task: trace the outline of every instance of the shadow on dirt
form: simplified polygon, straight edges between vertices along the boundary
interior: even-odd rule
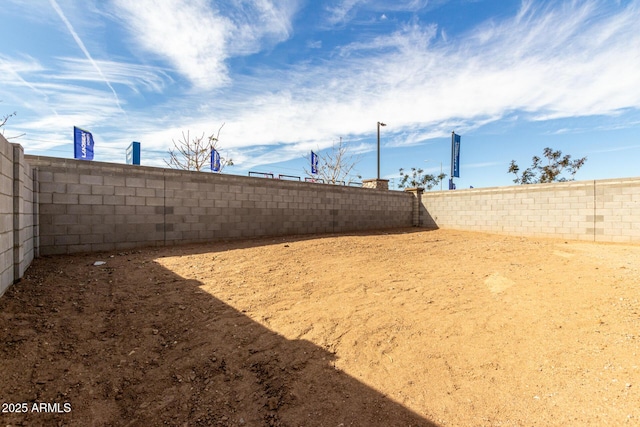
[[[22,281],[10,288],[0,302],[0,358],[4,367],[0,387],[2,402],[26,402],[30,410],[25,413],[2,414],[2,423],[10,425],[130,426],[436,426],[429,421],[354,378],[333,367],[334,354],[306,340],[288,340],[202,290],[198,281],[184,279],[153,261],[178,250],[183,254],[218,251],[322,237],[323,236],[261,239],[214,245],[147,249],[116,253],[53,257],[36,260]],[[33,403],[49,402],[54,413],[33,412]],[[102,258],[108,260],[106,265],[94,266],[92,262]]]

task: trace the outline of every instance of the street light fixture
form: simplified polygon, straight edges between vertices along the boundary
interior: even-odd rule
[[[377,123],[377,178],[379,181],[380,177],[380,127],[382,126],[386,126],[386,124],[379,121]]]

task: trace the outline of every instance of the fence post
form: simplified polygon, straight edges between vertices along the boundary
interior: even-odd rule
[[[364,188],[370,188],[384,190],[389,190],[388,186],[389,180],[385,179],[367,179],[362,181],[363,187]]]
[[[406,188],[405,191],[410,193],[413,195],[412,212],[412,224],[414,227],[418,227],[422,226],[421,209],[421,203],[422,193],[424,192],[424,188],[416,187],[418,188]]]

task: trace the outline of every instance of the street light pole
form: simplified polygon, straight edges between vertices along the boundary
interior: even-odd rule
[[[386,126],[386,124],[379,121],[377,123],[377,178],[379,181],[380,177],[380,127],[382,126]]]

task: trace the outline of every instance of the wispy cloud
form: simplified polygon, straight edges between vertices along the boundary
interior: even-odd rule
[[[335,4],[326,8],[328,14],[327,21],[329,25],[342,24],[346,22],[355,11],[356,6],[367,2],[367,0],[340,0]]]
[[[392,12],[396,11],[409,12],[416,12],[429,6],[433,8],[445,3],[450,0],[396,0],[392,2],[384,0],[338,0],[333,2],[324,9],[327,11],[326,21],[329,26],[342,25],[353,19],[359,11],[367,11],[381,13],[381,19],[387,19],[384,12]]]
[[[100,126],[118,114],[103,92],[82,83],[104,80],[144,92],[167,92],[180,85],[181,75],[196,88],[169,97],[102,135],[111,140],[141,139],[149,149],[164,150],[181,131],[208,132],[227,122],[221,136],[222,147],[230,151],[239,166],[299,158],[310,147],[324,149],[339,137],[362,143],[361,149],[371,150],[377,121],[386,121],[382,145],[401,147],[421,144],[450,135],[451,129],[464,133],[505,117],[518,117],[518,122],[568,117],[613,116],[624,110],[640,110],[640,31],[640,1],[632,0],[608,11],[596,0],[557,3],[523,2],[520,12],[506,19],[490,21],[461,33],[414,18],[389,35],[367,32],[330,53],[318,39],[316,57],[297,62],[264,62],[247,74],[235,73],[229,64],[231,58],[263,51],[287,40],[295,31],[292,24],[298,1],[190,1],[114,0],[116,16],[125,23],[138,51],[150,62],[159,57],[167,66],[157,67],[112,61],[63,58],[45,68],[27,58],[0,61],[0,68],[17,66],[18,74],[0,74],[0,81],[46,94],[65,119],[56,121],[54,116],[36,121],[32,126],[50,126],[63,133],[71,121],[85,120]],[[444,2],[404,1],[394,3],[370,0],[345,0],[329,3],[336,25],[364,8],[386,14],[384,7],[414,9],[433,7]],[[90,114],[78,116],[64,102]],[[83,69],[74,79],[73,68]]]
[[[425,26],[414,20],[413,22],[403,25],[401,29],[389,35],[376,36],[371,40],[356,42],[337,48],[342,56],[358,55],[367,54],[373,52],[379,55],[384,52],[408,52],[427,51],[437,35],[437,25],[431,24]]]
[[[612,152],[635,150],[640,148],[640,145],[627,145],[629,146],[608,147],[603,149],[593,150],[588,151],[587,154],[603,153]]]
[[[27,133],[20,141],[30,149],[38,149],[61,144],[68,142],[71,129],[75,125],[90,127],[97,126],[101,127],[118,122],[122,123],[122,110],[109,94],[108,90],[102,89],[100,85],[87,86],[79,84],[91,76],[98,83],[104,82],[88,60],[78,60],[88,73],[78,73],[71,83],[65,77],[65,67],[56,63],[53,70],[30,58],[11,59],[0,56],[0,85],[12,99],[24,99],[18,114],[9,124],[15,133]],[[35,118],[26,119],[29,111],[37,113]],[[69,78],[73,79],[69,70]]]
[[[201,0],[186,3],[178,0],[170,0],[159,2],[151,0],[132,1],[124,0],[116,0],[117,13],[124,19],[130,29],[131,36],[144,51],[149,51],[168,60],[175,69],[199,87],[210,88],[222,86],[228,83],[229,79],[227,67],[225,62],[229,54],[226,38],[232,27],[230,20],[220,15],[208,7],[208,2]]]
[[[349,54],[337,57],[325,66],[294,68],[286,75],[287,89],[250,100],[255,107],[248,111],[238,111],[228,125],[227,131],[231,144],[246,145],[259,134],[263,143],[318,141],[326,147],[336,135],[355,136],[373,134],[376,120],[388,121],[387,134],[409,132],[404,142],[394,140],[396,145],[409,144],[448,134],[454,126],[478,127],[518,111],[523,120],[615,114],[623,108],[640,108],[640,50],[629,46],[640,46],[640,33],[635,30],[640,18],[640,9],[637,1],[613,13],[604,15],[596,2],[569,3],[555,8],[536,9],[532,3],[525,3],[517,16],[502,22],[493,22],[471,30],[465,35],[445,42],[434,40],[435,27],[429,24],[414,23],[389,36],[351,44],[342,49]],[[264,87],[283,87],[276,81],[262,80]],[[357,53],[367,50],[366,56]]]
[[[18,87],[22,86],[27,88],[35,93],[46,101],[48,98],[47,94],[38,89],[34,84],[26,80],[22,76],[23,73],[34,73],[43,71],[43,67],[36,61],[32,58],[14,59],[7,58],[0,55],[0,84],[4,87]]]
[[[288,38],[291,30],[291,20],[297,6],[297,1],[279,1],[261,0],[253,2],[223,2],[218,6],[221,10],[212,8],[209,1],[197,0],[185,3],[179,0],[168,0],[160,2],[153,0],[141,0],[133,2],[128,0],[115,0],[118,15],[127,23],[131,35],[142,48],[168,60],[173,67],[196,87],[203,89],[213,89],[228,85],[231,81],[226,61],[233,56],[255,53],[265,44],[274,44]]]
[[[114,98],[119,109],[123,112],[118,95],[107,78],[104,75],[102,71],[98,65],[94,60],[83,42],[69,21],[56,1],[57,0],[50,0],[51,5],[62,20],[72,36],[79,47],[98,73],[102,78],[104,82],[109,88],[113,94]]]
[[[464,167],[469,169],[482,168],[497,166],[505,164],[502,162],[481,162],[479,163],[463,163]]]
[[[124,85],[130,88],[133,92],[138,93],[142,90],[153,92],[162,92],[166,85],[174,82],[167,70],[157,67],[146,65],[100,60],[92,62],[76,58],[60,58],[61,71],[51,77],[56,80],[63,80],[79,82],[93,82],[100,81],[104,78],[108,79],[112,84],[117,84]],[[102,72],[102,76],[95,73],[94,64],[98,65]]]
[[[229,16],[232,24],[231,31],[227,40],[229,45],[229,51],[232,56],[253,54],[264,48],[272,46],[289,38],[292,30],[291,21],[298,7],[298,0],[258,0],[251,2],[233,2],[233,8]]]

